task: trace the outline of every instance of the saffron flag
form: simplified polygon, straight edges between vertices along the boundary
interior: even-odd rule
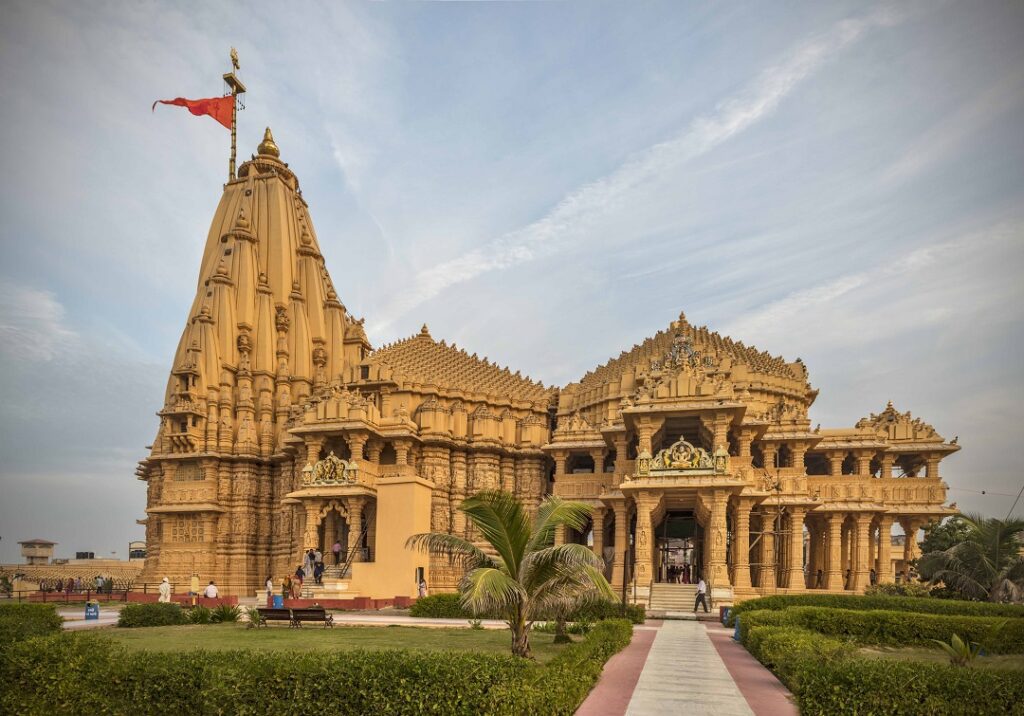
[[[229,95],[219,97],[191,100],[179,97],[171,100],[159,100],[153,103],[153,112],[157,103],[186,107],[195,116],[208,115],[212,117],[226,128],[231,129],[233,107],[235,98]]]

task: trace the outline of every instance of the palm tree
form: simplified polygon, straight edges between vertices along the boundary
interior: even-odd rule
[[[923,555],[918,561],[917,568],[922,578],[934,584],[940,582],[967,599],[1001,602],[1018,602],[1024,598],[1024,557],[1020,554],[1024,544],[1024,520],[1018,519],[1001,520],[994,518],[986,518],[978,514],[964,514],[959,519],[967,528],[962,541],[943,551],[933,551]]]
[[[455,561],[467,570],[460,587],[462,605],[476,613],[499,613],[512,632],[512,653],[522,657],[530,657],[529,632],[534,621],[544,615],[562,613],[567,605],[579,603],[581,599],[614,599],[615,595],[602,573],[603,561],[585,545],[568,543],[557,546],[553,544],[556,527],[563,525],[580,531],[586,524],[591,509],[586,504],[549,497],[542,502],[532,523],[522,504],[510,492],[486,491],[469,497],[459,506],[496,555],[492,556],[469,541],[448,533],[421,533],[408,538],[407,546]]]

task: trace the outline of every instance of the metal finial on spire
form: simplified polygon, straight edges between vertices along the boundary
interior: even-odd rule
[[[245,93],[246,89],[244,85],[237,77],[235,73],[240,67],[237,50],[232,47],[230,51],[230,58],[232,66],[232,71],[223,75],[224,80],[228,87],[233,98],[231,124],[231,150],[229,162],[229,181],[235,179],[236,163],[237,125],[237,112],[240,105],[239,96]],[[244,110],[244,105],[240,106]]]

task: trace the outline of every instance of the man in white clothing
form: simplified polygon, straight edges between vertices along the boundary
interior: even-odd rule
[[[158,601],[162,603],[169,603],[171,600],[171,586],[168,577],[164,577],[159,586],[159,597]]]
[[[708,613],[709,611],[706,599],[706,590],[707,592],[706,584],[702,576],[697,583],[697,590],[694,608],[694,613],[696,613],[698,605],[703,605],[705,613]]]
[[[203,595],[205,598],[214,599],[218,597],[218,590],[213,580],[212,579],[204,590]]]

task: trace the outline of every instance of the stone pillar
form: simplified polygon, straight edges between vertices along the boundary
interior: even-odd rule
[[[805,507],[792,507],[790,517],[791,521],[789,541],[788,589],[805,589],[803,563],[803,528],[805,512]]]
[[[621,482],[626,469],[626,465],[628,448],[627,438],[625,433],[617,433],[614,438],[615,460],[613,484],[616,488]]]
[[[939,467],[940,457],[936,455],[928,455],[926,459],[926,472],[925,476],[928,478],[938,479],[939,475]]]
[[[908,517],[900,518],[901,524],[906,534],[904,545],[904,559],[909,574],[909,563],[917,558],[920,554],[917,539],[917,532],[921,524],[920,520]]]
[[[737,502],[734,525],[733,546],[733,558],[734,572],[732,582],[734,589],[746,589],[751,587],[750,577],[749,554],[750,545],[749,534],[751,501],[742,497]]]
[[[624,581],[626,560],[628,544],[628,506],[624,500],[614,502],[614,554],[612,572],[612,584],[617,590],[621,590]]]
[[[762,518],[761,562],[759,586],[763,589],[776,587],[775,542],[775,514],[763,513]]]
[[[324,442],[324,438],[317,436],[307,436],[305,439],[306,455],[306,465],[312,465],[319,461],[319,456]]]
[[[706,566],[712,587],[723,587],[728,586],[726,543],[726,514],[728,493],[723,491],[716,491],[712,497],[710,508],[709,523],[705,531],[705,540],[709,542],[711,548],[708,552],[709,558]]]
[[[829,453],[827,457],[829,464],[829,474],[833,476],[837,476],[842,474],[842,464],[845,457],[843,454]]]
[[[351,498],[348,506],[349,518],[349,531],[348,548],[352,555],[352,562],[362,562],[362,545],[361,536],[363,527],[362,520],[363,501],[359,498]]]
[[[841,528],[841,548],[842,554],[841,556],[840,567],[842,574],[842,588],[847,589],[850,585],[850,581],[847,577],[848,571],[852,576],[851,557],[851,535],[850,530],[846,528],[844,518]]]
[[[793,463],[793,467],[797,469],[798,474],[803,475],[805,471],[805,457],[807,450],[807,443],[797,441],[792,444]]]
[[[635,575],[638,587],[647,587],[652,580],[653,554],[653,546],[654,534],[651,522],[651,516],[657,505],[658,498],[652,496],[648,493],[640,493],[637,498],[636,507],[637,512],[636,523],[635,564]]]
[[[555,525],[554,532],[554,545],[557,546],[562,545],[566,543],[567,532],[568,528],[563,524]]]
[[[347,441],[351,455],[350,460],[357,463],[364,459],[364,448],[368,440],[368,436],[364,434],[354,433],[350,433],[347,437]]]
[[[880,463],[881,463],[880,474],[880,478],[892,478],[892,471],[894,463],[894,455],[887,453],[882,453]]]
[[[866,476],[870,474],[870,465],[872,457],[871,453],[865,452],[859,452],[856,454],[857,468],[857,475]]]
[[[856,530],[855,541],[856,547],[851,587],[855,591],[862,592],[870,583],[870,565],[869,548],[870,530],[872,515],[868,513],[861,513],[856,516]]]
[[[604,536],[605,508],[598,506],[593,509],[592,518],[593,540],[592,549],[595,555],[603,560]]]
[[[761,448],[763,459],[765,469],[775,469],[776,457],[778,450],[778,446],[774,443],[761,442]]]
[[[888,515],[884,515],[880,518],[879,525],[879,539],[876,564],[876,572],[878,576],[878,584],[893,583],[894,577],[891,559],[891,537],[892,517]]]
[[[843,588],[842,579],[842,527],[844,515],[840,513],[830,513],[825,516],[828,526],[828,566],[825,584],[825,588],[831,590],[839,590]]]
[[[317,547],[317,540],[319,521],[319,511],[320,507],[319,502],[312,501],[305,504],[305,511],[306,515],[304,536],[302,549],[305,550],[311,547]]]
[[[594,473],[599,474],[603,473],[604,457],[605,449],[594,449],[589,452],[594,464]]]

